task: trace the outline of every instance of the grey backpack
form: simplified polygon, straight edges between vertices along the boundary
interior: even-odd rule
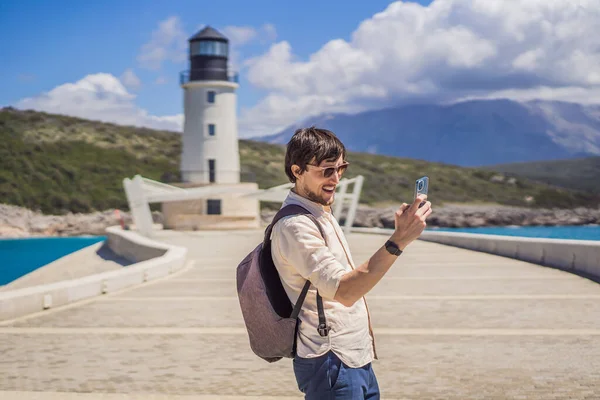
[[[284,289],[271,255],[271,233],[274,226],[281,218],[292,215],[302,214],[314,221],[324,239],[326,240],[321,226],[313,215],[301,206],[295,205],[289,205],[279,210],[266,230],[264,240],[251,252],[244,259],[237,267],[237,291],[243,316],[248,333],[251,348],[256,355],[269,362],[274,362],[284,358],[293,358],[296,350],[296,338],[298,326],[298,316],[311,283],[307,281],[301,293],[295,306],[293,307]],[[317,305],[319,317],[319,325],[317,329],[321,336],[327,336],[329,331],[326,323],[321,296],[317,293]]]

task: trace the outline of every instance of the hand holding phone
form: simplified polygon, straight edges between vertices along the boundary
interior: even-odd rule
[[[415,185],[414,199],[412,204],[403,203],[395,214],[395,230],[390,240],[398,245],[399,249],[403,249],[420,236],[426,226],[426,219],[432,213],[432,209],[428,200],[423,201],[422,198],[417,199],[418,196],[428,194],[429,179],[426,175],[416,180]],[[415,208],[418,200],[420,203],[417,210]],[[429,206],[420,211],[422,207],[429,204]]]
[[[428,193],[429,179],[427,176],[420,177],[422,178],[417,179],[415,184],[414,199],[416,200],[417,196],[421,194],[427,195]],[[426,202],[424,200],[419,206],[419,208],[423,206]]]

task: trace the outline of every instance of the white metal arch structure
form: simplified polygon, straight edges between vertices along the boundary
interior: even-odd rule
[[[153,222],[149,204],[153,203],[202,199],[217,195],[231,193],[236,196],[256,198],[260,201],[284,202],[289,190],[293,187],[292,183],[285,184],[262,190],[249,190],[242,187],[226,187],[210,186],[184,189],[152,180],[136,175],[133,179],[125,178],[123,183],[132,218],[137,230],[143,235],[150,237],[153,232]],[[343,228],[345,233],[349,233],[354,220],[364,180],[364,176],[360,175],[351,179],[343,179],[338,183],[335,202],[333,206],[333,213],[336,219],[339,220],[348,200],[349,202],[347,209],[346,220]],[[348,186],[353,184],[352,192],[348,192]]]

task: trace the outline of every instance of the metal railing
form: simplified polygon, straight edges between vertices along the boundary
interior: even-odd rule
[[[188,83],[191,81],[199,80],[222,80],[222,76],[226,76],[229,82],[239,83],[239,73],[234,71],[230,71],[226,69],[218,68],[202,68],[204,69],[185,70],[180,73],[180,85]],[[201,78],[191,79],[193,74],[194,75]],[[210,79],[214,76],[214,79]]]

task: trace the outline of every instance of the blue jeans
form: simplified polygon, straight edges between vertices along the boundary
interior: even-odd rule
[[[293,368],[300,391],[304,393],[307,400],[335,399],[352,400],[362,399],[380,400],[378,383],[370,363],[360,368],[352,368],[343,363],[333,352],[329,352],[316,358],[303,358],[296,356],[293,361]]]

